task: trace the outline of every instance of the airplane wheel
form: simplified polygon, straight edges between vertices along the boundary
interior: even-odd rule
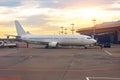
[[[46,44],[45,48],[49,48],[48,44],[47,46]]]
[[[86,49],[88,49],[88,47],[83,47]]]

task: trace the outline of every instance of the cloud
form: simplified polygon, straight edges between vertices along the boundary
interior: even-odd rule
[[[27,18],[26,20],[22,21],[22,25],[23,24],[30,26],[29,25],[36,27],[39,27],[40,29],[47,30],[56,30],[60,27],[56,24],[61,23],[62,23],[62,19],[61,21],[60,17],[54,17],[49,15],[45,15],[41,14],[43,15],[34,15]],[[58,18],[59,18],[59,19],[58,20]]]
[[[49,19],[50,17],[46,15],[32,15],[34,16],[27,17],[27,19],[23,21],[27,24],[32,25],[41,25],[45,24],[49,21],[51,20]]]
[[[4,0],[0,1],[0,3],[1,5],[0,6],[14,6],[12,7],[19,6],[26,6],[24,5],[28,6],[28,5],[33,7],[36,6],[40,8],[56,8],[54,9],[58,8],[57,9],[69,8],[84,7],[90,7],[99,6],[103,5],[112,4],[117,1],[119,0]]]
[[[0,6],[11,7],[20,6],[21,4],[21,0],[0,0]]]
[[[111,11],[120,11],[120,8],[107,8],[104,10]]]
[[[119,2],[119,0],[0,0],[0,6],[12,7],[21,6],[26,6],[24,5],[28,6],[28,5],[32,7],[36,6],[42,8],[56,8],[54,9],[59,8],[69,8],[84,7],[91,7],[105,5],[112,4],[116,2]]]
[[[113,17],[115,15],[119,16],[119,14],[117,13],[112,13],[108,11],[119,11],[120,9],[119,3],[120,4],[119,0],[0,0],[0,20],[0,25],[3,26],[8,26],[8,25],[12,26],[15,24],[11,25],[10,23],[13,23],[14,20],[19,20],[23,26],[34,27],[31,29],[35,28],[37,28],[33,30],[37,30],[38,27],[40,30],[53,31],[51,30],[56,31],[61,28],[59,27],[62,26],[70,26],[71,23],[77,23],[74,25],[81,26],[89,26],[89,24],[93,24],[91,22],[91,18],[88,19],[88,18],[90,15],[90,14],[88,15],[88,12],[82,14],[81,9],[98,7],[103,9],[108,12],[103,13],[102,11],[102,17],[100,12],[100,14],[99,14],[101,17],[99,19],[108,19],[112,20],[109,18],[109,15]],[[108,15],[107,18],[106,17],[106,15]],[[118,19],[118,18],[119,17],[115,18]]]
[[[84,7],[93,7],[100,6],[103,5],[101,6],[110,5],[116,2],[117,1],[119,0],[63,0],[65,1],[61,0],[56,0],[59,2],[56,3],[55,8],[76,8],[81,7],[79,8]],[[49,6],[48,4],[47,6]]]
[[[120,11],[120,1],[118,0],[116,0],[116,1],[112,3],[108,6],[104,6],[104,8],[103,6],[104,10],[109,11]],[[111,0],[111,2],[112,2],[112,1]]]
[[[57,0],[37,0],[39,1],[35,1],[39,4],[40,7],[45,8],[58,8],[59,1]]]

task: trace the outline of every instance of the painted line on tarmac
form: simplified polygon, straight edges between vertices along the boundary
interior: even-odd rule
[[[106,50],[103,50],[104,52],[111,56],[113,55],[113,54]]]
[[[89,80],[89,77],[86,77],[86,80]]]
[[[73,69],[69,70],[63,69],[37,69],[23,68],[10,68],[4,69],[0,69],[0,71],[19,71],[32,72],[67,72],[65,71],[70,72],[83,72],[96,71],[102,71],[111,70],[115,70],[120,69],[120,67],[118,65],[117,67],[113,67],[107,68],[109,67],[103,68],[98,68],[84,69],[78,69],[80,70]]]
[[[103,80],[101,79],[106,80],[120,80],[120,78],[116,78],[108,77],[86,77],[86,80],[88,80],[92,79],[90,80],[94,79],[98,80],[96,79],[101,80]]]

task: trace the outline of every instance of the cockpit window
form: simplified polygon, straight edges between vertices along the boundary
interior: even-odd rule
[[[87,39],[93,39],[91,37],[87,37]]]

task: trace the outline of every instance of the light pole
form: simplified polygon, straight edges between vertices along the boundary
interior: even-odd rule
[[[96,26],[95,25],[96,19],[91,20],[93,21],[94,27],[93,32],[93,36],[97,35],[96,34]]]
[[[63,29],[65,30],[65,34],[67,34],[67,28]]]
[[[61,34],[63,34],[63,28],[65,27],[61,26],[61,31],[62,29]]]
[[[74,33],[74,24],[70,24],[72,25],[72,29],[71,30],[73,35]]]

